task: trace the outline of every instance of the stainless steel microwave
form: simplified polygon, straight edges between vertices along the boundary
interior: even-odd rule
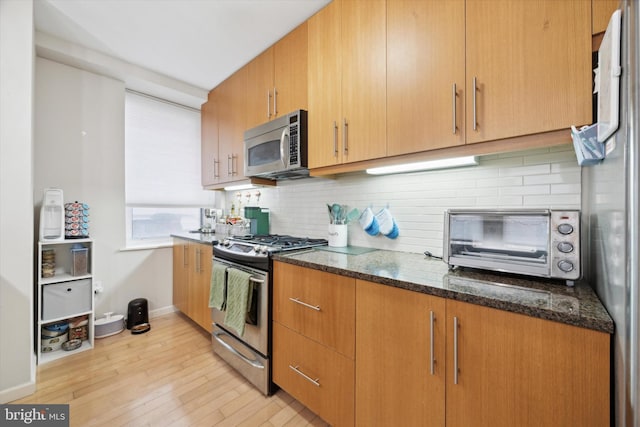
[[[307,167],[307,110],[298,110],[246,131],[244,135],[244,175],[250,177],[259,177],[274,180],[307,177],[309,173]]]
[[[580,210],[505,210],[453,209],[445,212],[443,260],[451,267],[460,266],[550,278],[564,279],[570,285],[581,276],[580,227]]]

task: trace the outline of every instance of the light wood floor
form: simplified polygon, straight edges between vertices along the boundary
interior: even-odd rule
[[[77,426],[252,426],[326,426],[326,423],[282,390],[269,397],[265,397],[212,351],[210,335],[181,314],[174,313],[151,319],[151,331],[133,336],[127,329],[118,335],[96,340],[94,349],[38,366],[37,393],[11,403],[70,403],[70,426]]]

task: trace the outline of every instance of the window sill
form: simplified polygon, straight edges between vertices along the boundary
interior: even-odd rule
[[[143,245],[135,246],[130,246],[122,248],[118,251],[123,252],[135,251],[146,250],[150,250],[168,248],[172,248],[173,244],[170,242],[164,242],[162,243],[151,243]]]

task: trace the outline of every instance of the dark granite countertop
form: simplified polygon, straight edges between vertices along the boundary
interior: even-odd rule
[[[183,232],[181,233],[175,233],[171,234],[171,238],[172,237],[183,239],[191,241],[198,243],[207,244],[211,244],[217,242],[216,234],[212,233],[190,232]]]
[[[615,325],[591,287],[583,283],[576,283],[574,287],[568,287],[564,282],[466,269],[448,270],[448,266],[441,260],[428,258],[421,254],[379,250],[353,255],[330,251],[325,248],[282,253],[274,255],[274,260],[405,289],[522,314],[612,334]]]

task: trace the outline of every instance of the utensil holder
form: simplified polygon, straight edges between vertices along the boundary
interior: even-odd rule
[[[332,247],[346,247],[348,238],[348,229],[346,224],[328,224],[328,245]]]

